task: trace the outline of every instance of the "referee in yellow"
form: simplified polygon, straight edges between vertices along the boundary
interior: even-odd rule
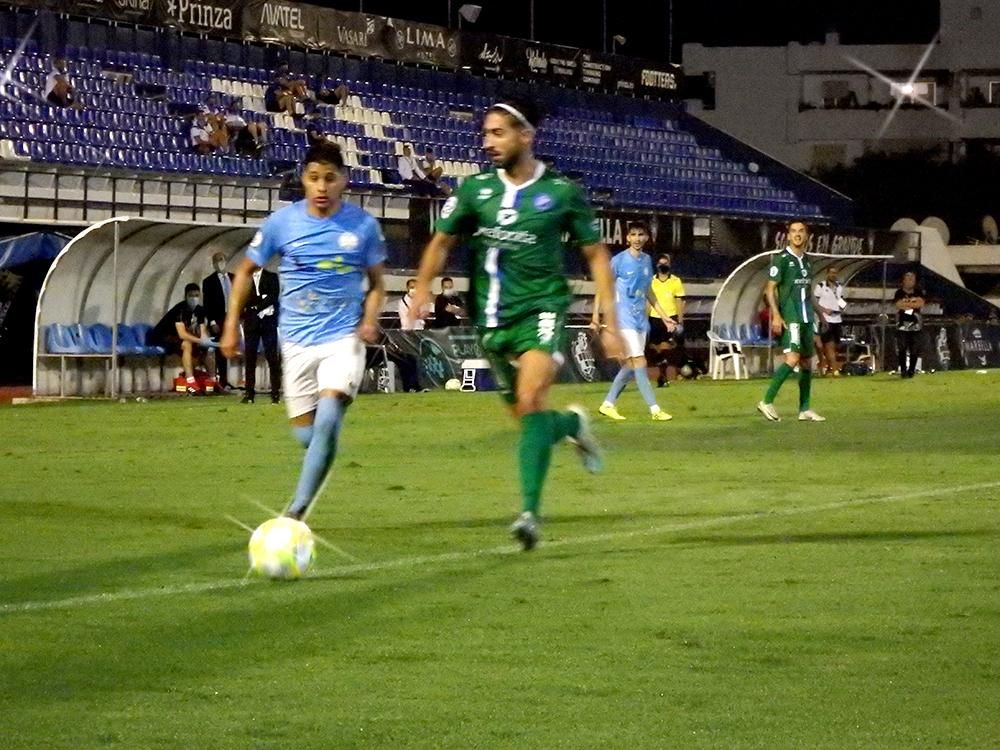
[[[651,285],[651,289],[664,313],[678,325],[673,331],[668,331],[660,316],[652,306],[647,307],[650,325],[649,342],[650,349],[656,354],[652,361],[658,362],[659,372],[657,383],[659,388],[667,385],[668,351],[677,349],[680,356],[678,362],[684,359],[684,341],[683,336],[685,292],[682,280],[671,272],[671,258],[669,254],[661,254],[657,259],[656,272]]]

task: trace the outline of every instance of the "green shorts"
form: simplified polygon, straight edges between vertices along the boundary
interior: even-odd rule
[[[536,350],[546,352],[559,360],[566,341],[566,311],[532,313],[511,323],[495,328],[479,328],[480,340],[486,357],[490,362],[493,375],[500,390],[502,398],[509,403],[515,403],[516,373],[515,360],[527,351]]]
[[[815,323],[786,323],[781,339],[781,346],[785,353],[795,352],[805,357],[811,357],[815,354],[814,336],[817,332]]]

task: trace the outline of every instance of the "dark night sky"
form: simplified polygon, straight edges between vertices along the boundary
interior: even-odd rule
[[[837,28],[844,43],[927,43],[938,29],[939,0],[673,0],[673,58],[679,63],[682,43],[782,45],[790,41],[821,41],[828,30]],[[629,41],[619,52],[661,60],[667,59],[670,1],[656,0],[534,0],[536,39],[601,50],[603,8],[608,8],[607,35],[623,34]],[[445,25],[448,0],[313,0],[319,4],[356,12],[362,5],[365,12]],[[484,8],[475,30],[528,38],[531,0],[472,0]],[[453,23],[462,0],[452,0]],[[572,24],[565,19],[565,8],[573,8]]]

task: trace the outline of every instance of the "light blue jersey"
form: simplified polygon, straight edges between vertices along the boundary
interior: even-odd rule
[[[280,254],[279,270],[281,285],[279,329],[282,341],[307,346],[331,342],[353,333],[361,321],[365,293],[363,285],[367,269],[385,261],[386,254],[384,238],[377,220],[365,211],[345,202],[336,213],[325,220],[308,215],[306,200],[302,200],[278,210],[267,219],[250,244],[246,256],[262,267],[276,254]]]
[[[619,328],[625,330],[647,331],[649,326],[647,314],[647,297],[654,274],[652,260],[645,252],[634,258],[630,251],[626,250],[612,257],[611,265],[615,280],[616,311]]]

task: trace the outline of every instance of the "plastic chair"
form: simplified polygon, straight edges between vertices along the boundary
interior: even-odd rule
[[[709,366],[711,374],[713,380],[725,378],[726,363],[732,363],[735,379],[750,378],[745,365],[744,356],[740,342],[731,338],[723,338],[720,333],[709,331],[707,335],[710,344],[709,348],[710,360]]]

